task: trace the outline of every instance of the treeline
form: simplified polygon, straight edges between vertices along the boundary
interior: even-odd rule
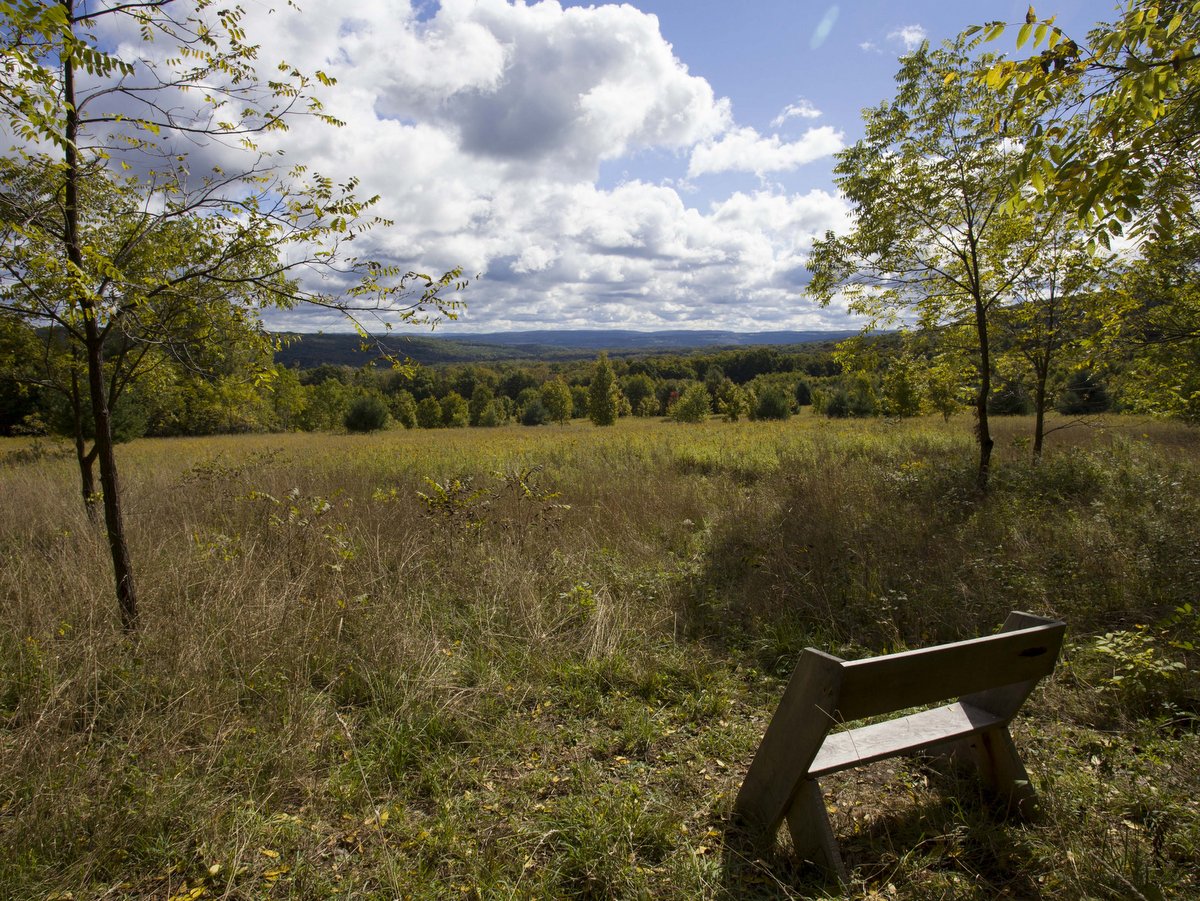
[[[810,384],[824,383],[842,372],[829,343],[798,350],[762,347],[691,354],[667,354],[609,361],[533,362],[359,368],[329,364],[302,370],[271,363],[271,348],[260,333],[248,329],[221,334],[224,350],[189,348],[186,360],[162,351],[138,360],[136,377],[126,377],[131,365],[128,355],[115,354],[110,366],[123,388],[112,406],[118,439],[264,431],[370,431],[392,425],[426,428],[503,425],[516,422],[532,425],[593,416],[589,394],[599,371],[611,372],[614,415],[697,417],[696,392],[682,409],[678,403],[693,387],[702,386],[709,406],[702,413],[721,412],[731,416],[780,416],[811,400]],[[51,331],[27,329],[11,323],[0,332],[0,434],[76,434],[77,426],[86,439],[92,434],[87,405],[79,402],[81,369],[64,342]]]
[[[663,417],[682,422],[700,422],[714,415],[727,419],[785,419],[806,406],[830,418],[939,414],[947,418],[972,406],[974,377],[968,354],[956,354],[949,335],[894,333],[794,349],[768,347],[571,362],[497,362],[396,367],[325,364],[303,370],[272,362],[272,346],[259,332],[222,332],[227,349],[190,348],[188,364],[162,352],[153,361],[141,360],[138,378],[127,380],[113,407],[117,439],[280,431],[373,431],[390,427],[417,428],[492,427],[515,423],[531,426],[589,418],[603,425],[623,416]],[[92,429],[87,405],[79,402],[79,375],[53,333],[9,328],[0,333],[0,434],[56,434],[91,439]],[[1022,371],[1018,344],[997,344],[1001,371],[988,403],[994,415],[1057,412],[1084,415],[1122,409],[1156,413],[1140,373],[1146,363],[1136,354],[1099,363],[1076,355],[1047,373],[1040,399],[1037,382]],[[114,375],[129,363],[118,354]],[[594,391],[598,376],[612,387]]]

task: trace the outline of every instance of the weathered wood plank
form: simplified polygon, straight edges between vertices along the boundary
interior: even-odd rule
[[[1066,626],[1052,621],[1043,625],[950,644],[845,663],[841,691],[835,715],[839,721],[846,722],[937,702],[1015,683],[1035,682],[1053,671]]]
[[[982,731],[965,742],[973,756],[982,782],[998,798],[1006,804],[1006,813],[1019,818],[1030,818],[1036,813],[1037,805],[1036,795],[1007,727]]]
[[[799,859],[832,871],[843,885],[848,881],[848,875],[842,859],[818,782],[814,779],[806,779],[801,786],[796,798],[787,813],[787,822],[794,849]]]
[[[809,776],[815,778],[860,765],[926,748],[944,742],[968,737],[1005,722],[993,714],[960,703],[956,703],[888,721],[828,735],[809,769]]]
[[[810,648],[803,651],[779,706],[752,761],[735,803],[734,814],[752,834],[773,838],[798,792],[808,769],[834,721],[830,713],[836,705],[843,671],[843,662],[838,658]]]
[[[1037,684],[1038,679],[1034,678],[1027,681],[991,687],[981,691],[965,694],[960,697],[961,701],[999,716],[1009,718],[1015,715]],[[1020,611],[1013,611],[1008,615],[1000,633],[1012,632],[1055,622]],[[1062,639],[1061,634],[1057,640],[1055,659],[1061,646]]]

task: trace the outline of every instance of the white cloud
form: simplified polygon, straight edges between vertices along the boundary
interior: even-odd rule
[[[815,107],[807,98],[800,98],[795,103],[787,105],[771,123],[772,127],[777,128],[781,126],[787,121],[792,118],[816,119],[822,117],[822,112]]]
[[[461,150],[474,157],[506,164],[510,176],[594,177],[600,162],[648,147],[684,148],[727,127],[731,119],[728,102],[716,98],[706,80],[690,75],[659,33],[657,19],[627,6],[564,9],[554,2],[511,5],[501,0],[447,0],[429,22],[410,22],[396,35],[378,27],[362,40],[370,44],[350,51],[353,67],[346,77],[375,90],[373,109],[380,116],[431,123],[456,133]]]
[[[355,237],[354,252],[431,273],[456,266],[484,276],[462,296],[469,308],[460,327],[469,330],[587,326],[761,328],[844,326],[844,318],[802,302],[803,260],[814,237],[845,223],[845,201],[825,191],[737,193],[699,208],[683,180],[632,181],[607,189],[597,184],[600,164],[647,150],[668,151],[690,175],[735,171],[782,173],[842,149],[843,135],[831,127],[809,128],[794,142],[736,126],[729,103],[677,59],[654,18],[627,5],[564,8],[554,1],[511,5],[503,0],[444,0],[432,18],[421,19],[403,0],[305,0],[303,15],[249,4],[245,24],[264,61],[287,59],[307,70],[322,69],[338,79],[337,87],[322,92],[327,112],[347,122],[340,130],[299,118],[288,133],[268,137],[286,157],[339,180],[361,178],[360,195],[380,195],[377,212],[395,224]],[[273,319],[272,324],[304,329],[345,327],[337,319],[296,312]],[[803,98],[782,110],[778,123],[821,115]]]
[[[751,172],[760,175],[770,172],[786,171],[837,152],[844,147],[843,134],[829,125],[809,129],[795,142],[782,141],[778,135],[763,137],[754,128],[746,127],[733,129],[716,140],[697,145],[692,152],[688,172],[691,177],[713,173],[733,171]]]
[[[929,37],[924,27],[918,24],[904,26],[891,31],[887,36],[888,40],[902,45],[908,53],[914,50]]]

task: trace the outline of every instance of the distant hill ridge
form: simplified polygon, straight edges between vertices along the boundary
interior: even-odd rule
[[[618,356],[651,353],[682,353],[692,351],[759,346],[793,346],[841,340],[854,335],[858,331],[778,330],[755,332],[674,330],[646,332],[631,330],[542,330],[461,334],[444,336],[395,333],[377,338],[391,353],[423,363],[456,363],[513,360],[567,360],[590,356],[602,351]],[[279,337],[295,339],[276,354],[276,361],[309,369],[322,364],[361,366],[372,363],[373,353],[361,350],[362,340],[353,333],[279,333]]]

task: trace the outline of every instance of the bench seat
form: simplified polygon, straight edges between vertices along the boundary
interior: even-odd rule
[[[807,774],[811,778],[818,778],[850,768],[959,740],[1003,724],[1004,718],[961,702],[916,713],[888,721],[859,727],[827,736]]]

